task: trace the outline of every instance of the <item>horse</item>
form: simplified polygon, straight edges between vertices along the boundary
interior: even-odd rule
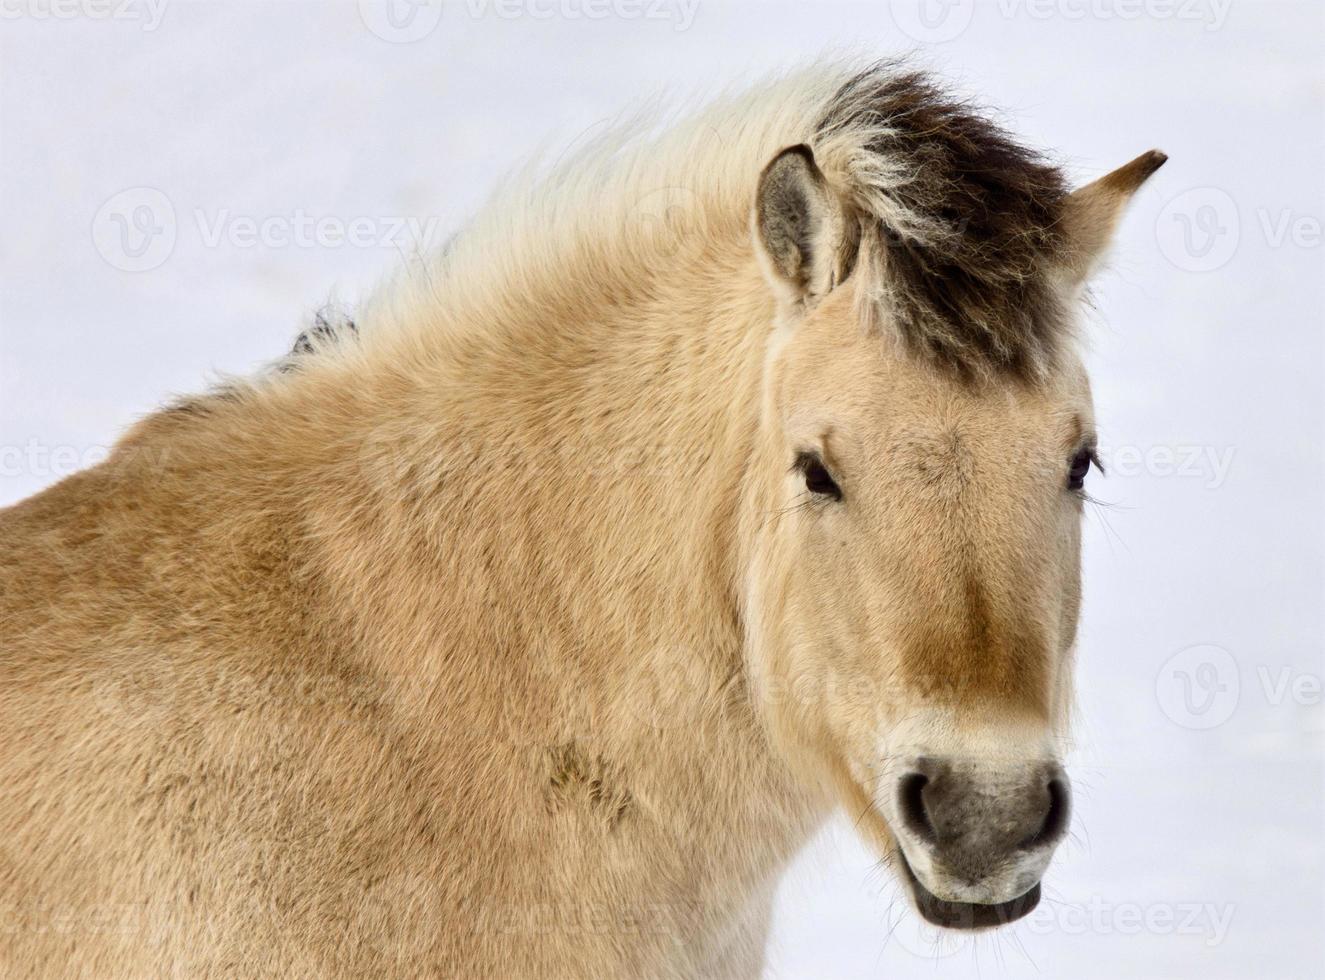
[[[674,119],[627,122],[509,180],[441,252],[412,260],[346,317],[322,318],[279,366],[176,401],[135,423],[103,461],[0,513],[0,897],[8,913],[0,954],[5,977],[239,977],[748,978],[760,975],[779,875],[833,813],[845,813],[930,922],[949,929],[990,929],[1029,913],[1070,818],[1070,783],[1062,762],[1071,716],[1084,488],[1096,461],[1094,412],[1078,339],[1081,301],[1130,197],[1166,158],[1156,150],[1074,191],[1059,168],[925,72],[904,63],[818,62]]]

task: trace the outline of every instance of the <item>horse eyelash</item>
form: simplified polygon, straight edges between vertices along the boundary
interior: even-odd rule
[[[800,451],[796,455],[788,472],[792,473],[803,472],[808,465],[819,460],[818,456],[814,453],[809,451]]]

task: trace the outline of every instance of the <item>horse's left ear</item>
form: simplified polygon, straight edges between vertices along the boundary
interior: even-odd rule
[[[1119,168],[1069,194],[1063,201],[1063,227],[1067,243],[1067,267],[1077,282],[1085,280],[1092,272],[1106,251],[1127,204],[1141,184],[1166,162],[1168,155],[1152,149]]]
[[[771,285],[791,304],[799,307],[823,296],[845,277],[854,256],[854,242],[848,240],[848,222],[845,208],[817,165],[812,150],[803,144],[781,150],[760,175],[753,218],[755,244]]]

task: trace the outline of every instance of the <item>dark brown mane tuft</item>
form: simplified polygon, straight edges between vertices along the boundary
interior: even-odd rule
[[[861,133],[858,158],[849,168],[854,185],[840,189],[865,221],[866,260],[876,267],[880,304],[912,349],[967,376],[1002,374],[1031,378],[1052,362],[1066,320],[1045,272],[1066,246],[1057,230],[1067,186],[1061,170],[1019,143],[970,105],[953,97],[924,74],[882,63],[858,73],[839,89],[817,127],[817,139],[833,142],[848,134]]]

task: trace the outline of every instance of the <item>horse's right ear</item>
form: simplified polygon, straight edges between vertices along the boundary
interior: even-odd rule
[[[1157,150],[1150,150],[1123,166],[1068,195],[1063,201],[1063,226],[1069,246],[1065,264],[1071,276],[1078,284],[1088,278],[1106,251],[1126,206],[1140,186],[1168,160],[1167,155]]]
[[[785,300],[796,306],[803,306],[827,294],[844,275],[843,251],[848,244],[846,211],[817,165],[812,150],[803,144],[783,149],[764,169],[759,180],[753,220],[755,244],[769,281]]]

